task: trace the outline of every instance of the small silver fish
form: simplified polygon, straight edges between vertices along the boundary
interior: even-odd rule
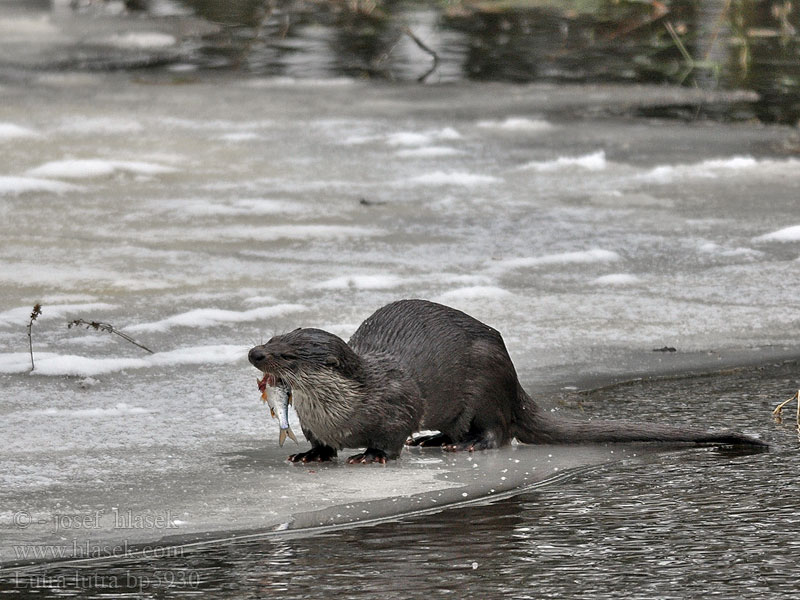
[[[291,388],[280,384],[275,386],[266,385],[263,390],[262,394],[262,398],[270,407],[271,416],[279,420],[279,445],[282,447],[287,436],[297,443],[297,439],[290,426],[288,419],[288,406],[292,403]]]

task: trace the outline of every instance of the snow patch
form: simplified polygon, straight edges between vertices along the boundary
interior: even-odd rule
[[[757,166],[759,161],[749,156],[736,156],[726,159],[711,159],[703,161],[699,164],[700,168],[721,170],[747,168]]]
[[[145,408],[128,405],[127,403],[117,403],[114,407],[106,408],[99,407],[74,410],[70,410],[51,408],[29,411],[27,414],[45,416],[52,416],[76,418],[110,418],[115,417],[148,414],[153,412]]]
[[[143,368],[149,366],[147,361],[142,358],[94,358],[75,355],[62,355],[44,352],[34,352],[35,368],[31,373],[37,375],[60,376],[79,376],[88,377],[120,371],[130,368]],[[25,353],[7,353],[0,355],[0,373],[9,374],[18,374],[30,372],[30,355]]]
[[[562,156],[554,160],[544,161],[533,161],[521,166],[520,169],[525,170],[534,170],[540,172],[547,172],[568,169],[576,167],[591,171],[598,171],[603,170],[607,167],[607,163],[604,150],[600,150],[592,153],[574,157]]]
[[[144,175],[153,175],[176,172],[175,168],[154,163],[134,161],[127,161],[96,159],[74,159],[49,162],[28,171],[27,174],[33,176],[64,178],[90,178],[110,175],[120,171]]]
[[[502,180],[493,176],[476,174],[465,172],[452,172],[436,171],[411,178],[408,181],[413,184],[426,185],[442,185],[467,186],[467,187],[497,183]]]
[[[0,122],[0,141],[22,138],[38,137],[38,135],[36,131],[8,122]]]
[[[249,347],[233,345],[210,345],[208,346],[198,346],[181,348],[170,351],[157,353],[145,358],[152,366],[172,366],[192,364],[222,364],[235,362],[246,358]]]
[[[249,297],[243,300],[243,303],[249,305],[258,305],[275,304],[278,300],[273,296],[268,296],[262,295],[260,296],[255,296]]]
[[[743,257],[754,258],[763,255],[763,252],[750,248],[741,247],[731,248],[725,247],[713,242],[707,242],[701,244],[699,247],[699,251],[704,253],[717,255],[727,257]]]
[[[441,129],[421,132],[398,132],[390,134],[385,138],[385,142],[391,146],[428,146],[438,140],[456,140],[462,138],[461,133],[450,127],[446,127]],[[349,138],[351,143],[360,143],[354,138]],[[365,137],[364,141],[368,141]]]
[[[234,142],[243,142],[255,140],[262,138],[258,133],[245,131],[240,132],[231,132],[219,135],[217,138],[221,141]]]
[[[758,160],[750,156],[732,156],[734,157],[710,159],[691,164],[661,165],[653,168],[637,177],[640,180],[657,183],[670,183],[678,179],[690,177],[707,178],[716,178],[738,171],[744,170],[752,174],[754,169],[760,173],[769,173],[790,171],[795,174],[800,166],[800,161],[795,159],[781,160],[774,160],[770,159]]]
[[[114,358],[97,358],[74,355],[62,355],[44,352],[35,352],[35,370],[30,372],[30,355],[26,353],[10,353],[0,354],[0,374],[25,374],[51,376],[71,376],[92,377],[132,369],[204,364],[226,364],[242,360],[246,357],[248,348],[243,346],[225,345],[211,345],[182,348],[171,351],[157,353],[139,358],[118,357]]]
[[[615,262],[621,259],[620,255],[612,251],[601,249],[592,249],[585,251],[578,251],[531,257],[523,257],[500,260],[493,263],[492,268],[502,270],[508,270],[522,268],[532,268],[543,266],[562,264],[574,264],[608,262]]]
[[[39,178],[29,177],[5,176],[0,176],[0,195],[18,195],[29,192],[49,192],[58,194],[80,189],[78,186],[62,182]]]
[[[196,309],[169,317],[158,321],[127,326],[124,330],[132,332],[157,332],[166,331],[174,327],[184,327],[205,328],[215,326],[224,323],[235,323],[261,320],[281,316],[295,312],[306,310],[306,306],[299,304],[279,304],[272,306],[259,307],[244,311],[236,311],[210,308]]]
[[[167,203],[160,201],[151,203],[153,212],[169,212],[179,217],[184,216],[188,217],[205,216],[265,216],[283,214],[298,214],[306,211],[306,208],[293,201],[261,198],[235,200],[225,203],[202,199],[190,200],[173,200]]]
[[[508,131],[521,131],[525,132],[544,131],[552,129],[553,125],[545,120],[537,119],[533,119],[522,117],[508,117],[502,121],[496,120],[484,120],[477,123],[478,127],[490,129],[498,129]]]
[[[800,241],[800,225],[794,225],[753,238],[753,242],[796,242]]]
[[[99,42],[120,48],[133,49],[151,49],[164,48],[173,46],[177,43],[177,39],[173,36],[168,34],[157,32],[130,32],[115,34],[102,39]]]
[[[399,132],[387,136],[386,143],[393,146],[420,146],[428,144],[433,140],[430,135],[422,133],[406,132]]]

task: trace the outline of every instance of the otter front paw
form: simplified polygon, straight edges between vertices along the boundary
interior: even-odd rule
[[[333,460],[337,455],[336,449],[328,446],[314,446],[308,451],[295,454],[289,456],[288,460],[292,462],[300,462],[304,463],[313,462],[323,462]]]
[[[354,464],[361,463],[359,464],[375,463],[375,462],[383,464],[387,463],[388,457],[384,451],[376,449],[369,448],[363,453],[354,455],[349,457],[346,461],[350,464]]]

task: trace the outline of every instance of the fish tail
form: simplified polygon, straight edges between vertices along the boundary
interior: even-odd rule
[[[290,427],[285,430],[286,435],[288,433],[288,437],[292,439],[295,443],[299,445],[299,443],[295,435],[291,429]]]

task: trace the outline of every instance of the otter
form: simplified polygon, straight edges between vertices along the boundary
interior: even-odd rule
[[[583,421],[549,415],[523,389],[500,332],[459,310],[425,300],[400,300],[381,307],[362,323],[347,343],[337,336],[318,329],[300,329],[275,337],[249,351],[249,361],[269,378],[271,386],[280,381],[292,388],[294,406],[311,449],[288,457],[293,462],[329,461],[337,456],[338,450],[346,447],[367,449],[347,459],[351,463],[385,462],[398,457],[404,445],[441,446],[450,451],[493,449],[510,443],[513,438],[528,444],[562,444],[616,442],[684,442],[707,444],[767,446],[762,440],[740,433],[626,421]],[[429,429],[439,433],[410,439],[412,432]]]

